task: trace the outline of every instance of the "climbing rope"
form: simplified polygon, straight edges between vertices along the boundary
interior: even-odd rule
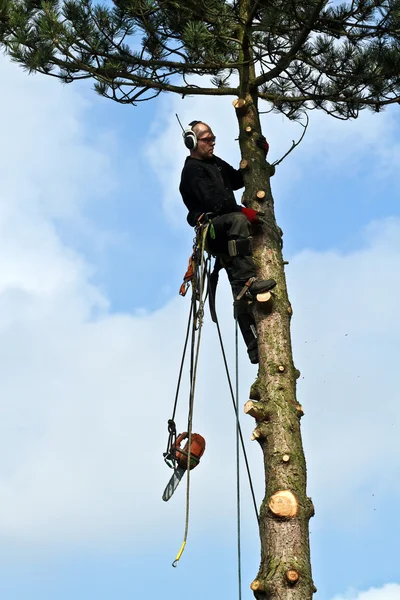
[[[204,260],[205,246],[205,242],[208,229],[208,223],[201,229],[200,259],[200,263],[199,267],[196,271],[192,283],[192,335],[191,346],[190,369],[190,384],[189,407],[187,431],[188,431],[187,483],[186,492],[185,528],[184,531],[183,541],[172,566],[176,568],[185,548],[187,540],[189,527],[190,501],[190,476],[191,454],[192,425],[193,421],[194,397],[198,362],[200,346],[202,327],[204,319],[204,307],[205,299],[203,299],[204,285],[206,279],[207,267],[210,259]],[[200,305],[197,310],[197,298]]]
[[[238,322],[235,317],[235,393],[234,393],[230,374],[218,319],[216,311],[214,315],[227,378],[236,420],[236,490],[237,512],[237,555],[238,577],[238,599],[241,600],[242,596],[241,556],[241,507],[240,484],[240,446],[241,446],[244,459],[257,522],[259,523],[259,518],[254,490],[246,451],[240,424],[238,407],[239,399],[239,376],[238,335]],[[211,273],[208,271],[208,280],[210,285],[210,279]]]
[[[166,451],[164,454],[164,459],[168,466],[174,469],[176,461],[174,456],[171,452],[171,448],[175,447],[176,441],[176,429],[175,418],[181,382],[184,364],[187,348],[191,326],[193,313],[193,306],[191,302],[184,346],[182,355],[176,390],[172,416],[168,421],[168,430],[169,434]]]
[[[180,295],[185,296],[191,281],[192,283],[192,300],[190,305],[189,314],[185,339],[181,360],[174,402],[172,415],[168,422],[168,430],[169,434],[166,451],[163,455],[166,463],[170,468],[176,467],[176,461],[174,455],[170,450],[175,447],[176,437],[176,429],[175,418],[181,383],[184,365],[187,349],[190,331],[191,331],[192,319],[195,320],[196,312],[196,298],[197,292],[196,287],[198,279],[198,256],[199,252],[198,245],[198,235],[196,234],[193,245],[193,252],[189,260],[189,266],[184,278],[184,282],[180,289]],[[191,366],[193,363],[193,357],[191,353]],[[192,331],[192,341],[194,334]],[[204,299],[203,306],[206,299]]]
[[[172,566],[176,568],[186,545],[189,528],[190,502],[190,474],[192,429],[195,389],[202,328],[204,317],[204,306],[210,286],[210,254],[205,260],[205,243],[209,225],[205,224],[197,233],[194,244],[194,250],[189,262],[189,266],[180,294],[185,295],[190,280],[192,285],[192,297],[184,346],[180,367],[176,391],[172,417],[168,422],[168,429],[169,435],[165,460],[170,467],[174,468],[176,465],[175,458],[171,450],[176,441],[176,432],[175,417],[183,370],[191,330],[190,359],[190,382],[188,424],[187,428],[188,436],[187,471],[185,525],[183,541]],[[236,486],[237,508],[237,532],[238,542],[237,547],[239,600],[241,600],[241,513],[240,486],[240,446],[242,450],[257,521],[259,521],[257,506],[246,450],[240,425],[238,408],[239,392],[238,329],[238,324],[236,319],[235,339],[236,389],[234,394],[218,319],[215,313],[215,320],[227,378],[236,418]],[[207,292],[203,298],[205,288]],[[206,289],[206,278],[208,284]],[[172,465],[168,460],[172,460]]]
[[[238,574],[238,598],[241,600],[242,595],[241,594],[242,587],[241,578],[241,507],[240,484],[240,450],[239,439],[240,441],[239,433],[240,427],[238,407],[239,397],[239,370],[238,347],[238,322],[235,318],[235,360],[236,382],[236,400],[235,405],[236,411],[236,486],[237,508],[237,552]]]
[[[241,428],[239,420],[238,411],[229,370],[227,362],[226,355],[221,333],[218,318],[216,315],[216,325],[225,368],[227,378],[236,419],[238,432],[247,474],[253,503],[257,520],[259,523],[259,518],[255,496],[255,494],[251,476],[249,464],[245,447]],[[238,347],[238,344],[235,345]],[[237,375],[238,378],[238,372]]]

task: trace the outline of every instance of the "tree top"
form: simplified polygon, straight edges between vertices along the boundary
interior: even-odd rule
[[[377,112],[390,103],[400,102],[400,0],[354,0],[350,2],[285,0],[116,0],[105,4],[83,0],[0,0],[0,43],[11,57],[30,72],[40,72],[59,78],[66,83],[85,78],[94,79],[97,92],[120,103],[133,104],[153,98],[165,91],[183,95],[227,95],[239,97],[247,92],[266,103],[266,109],[281,112],[291,118],[297,118],[302,111],[317,108],[339,118],[356,117],[361,109],[368,107]]]

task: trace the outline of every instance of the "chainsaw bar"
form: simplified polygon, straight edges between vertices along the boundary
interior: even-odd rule
[[[168,501],[172,496],[179,484],[182,479],[186,469],[178,466],[175,470],[163,493],[162,498],[164,501]]]

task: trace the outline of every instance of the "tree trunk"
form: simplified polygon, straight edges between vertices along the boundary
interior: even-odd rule
[[[256,418],[256,426],[253,437],[260,444],[264,456],[266,491],[260,510],[261,562],[258,575],[250,586],[258,600],[310,600],[315,590],[312,579],[310,560],[308,522],[314,511],[312,500],[306,496],[306,468],[300,432],[300,419],[303,414],[302,407],[296,402],[296,380],[299,374],[293,363],[290,330],[292,311],[287,292],[282,251],[282,233],[275,220],[273,200],[269,180],[274,168],[265,161],[264,153],[255,144],[256,135],[261,134],[256,93],[242,93],[242,98],[234,101],[240,132],[239,138],[243,161],[242,165],[246,185],[242,203],[264,213],[266,224],[255,231],[253,239],[254,255],[259,279],[274,278],[278,283],[272,294],[272,301],[264,303],[254,302],[253,310],[257,324],[260,358],[258,376],[251,388],[250,398],[253,402],[246,404],[245,411]]]

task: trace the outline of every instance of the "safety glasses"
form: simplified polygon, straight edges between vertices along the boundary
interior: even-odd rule
[[[216,142],[216,136],[208,136],[210,137],[198,138],[198,141],[202,141],[208,144],[211,144]]]

